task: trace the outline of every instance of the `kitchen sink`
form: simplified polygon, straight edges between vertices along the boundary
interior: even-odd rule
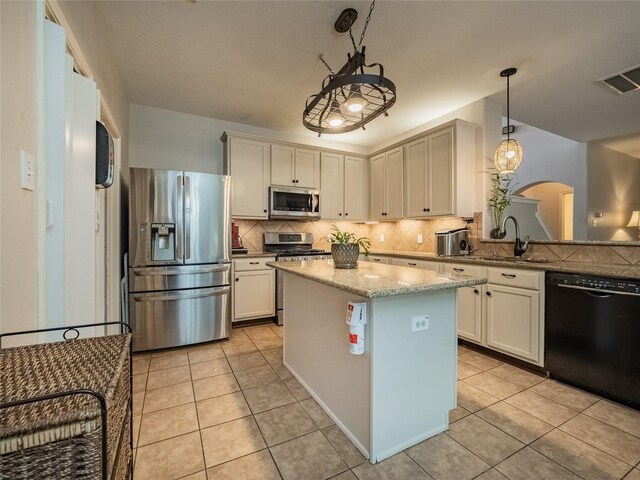
[[[526,258],[511,256],[490,256],[470,256],[469,259],[474,259],[493,261],[497,261],[517,263],[525,264],[530,263],[547,263],[550,261],[548,259],[541,257],[530,257]]]

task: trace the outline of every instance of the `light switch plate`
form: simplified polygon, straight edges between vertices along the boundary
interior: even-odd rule
[[[28,153],[21,149],[20,154],[20,187],[27,190],[33,191],[35,188],[35,178],[36,174],[35,167],[35,161],[34,156]]]
[[[423,242],[423,236],[420,232],[418,235],[417,233],[417,242],[418,244],[422,244]]]
[[[379,236],[379,240],[380,242],[384,242],[384,234],[380,234]]]

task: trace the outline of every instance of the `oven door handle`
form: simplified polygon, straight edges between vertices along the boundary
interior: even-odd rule
[[[640,297],[640,293],[614,291],[602,289],[597,289],[593,288],[583,287],[573,285],[557,284],[558,287],[573,289],[583,291],[590,294],[591,296],[596,297],[602,298],[609,297],[613,295],[620,295],[633,296]]]

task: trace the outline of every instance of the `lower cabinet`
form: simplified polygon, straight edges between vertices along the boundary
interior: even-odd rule
[[[240,321],[275,316],[275,270],[265,264],[276,259],[272,257],[260,257],[234,260],[233,306],[234,314],[233,321]]]
[[[444,264],[443,272],[486,277],[489,283],[481,286],[458,289],[458,334],[461,338],[540,366],[544,364],[544,272],[502,268],[473,266],[462,264]]]
[[[477,285],[477,286],[458,288],[458,336],[468,340],[482,345],[482,322],[483,318],[482,311],[483,303],[482,301],[485,290],[485,285]],[[458,264],[454,264],[444,263],[442,269],[444,273],[450,273],[482,277],[483,275],[483,267]]]

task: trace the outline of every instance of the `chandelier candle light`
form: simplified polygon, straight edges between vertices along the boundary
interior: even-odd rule
[[[519,143],[514,139],[510,139],[510,133],[514,132],[514,127],[510,123],[510,103],[509,78],[517,72],[517,68],[509,68],[500,72],[500,77],[506,77],[507,81],[507,126],[503,129],[503,133],[507,132],[507,139],[500,142],[495,152],[494,159],[495,166],[499,173],[508,174],[512,173],[517,169],[521,162],[522,158],[522,149]]]
[[[340,33],[348,32],[354,49],[353,54],[347,54],[347,63],[335,74],[321,54],[319,58],[331,73],[323,81],[321,90],[318,94],[310,96],[306,103],[303,118],[304,126],[320,135],[325,132],[334,134],[350,132],[360,128],[365,129],[364,125],[382,114],[388,115],[387,111],[396,102],[396,86],[384,76],[384,67],[377,63],[365,65],[365,47],[361,45],[375,4],[374,0],[371,5],[358,45],[353,38],[351,27],[357,18],[357,10],[349,8],[343,11],[335,22],[334,29]]]

